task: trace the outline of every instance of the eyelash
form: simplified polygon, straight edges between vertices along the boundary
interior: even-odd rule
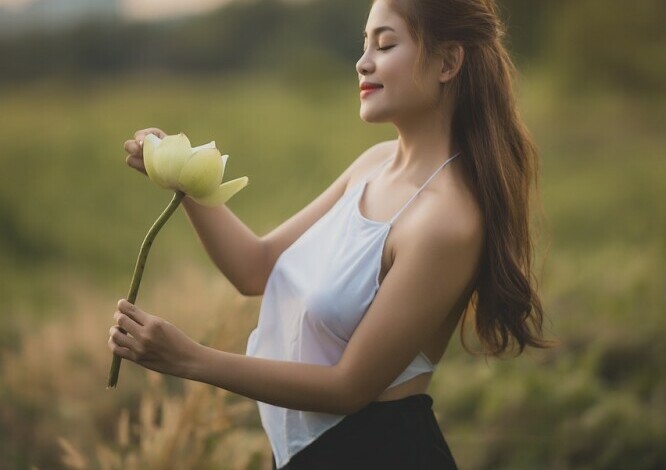
[[[391,46],[386,46],[378,48],[376,49],[379,51],[386,51],[391,49],[396,46],[394,45],[389,45]],[[367,51],[366,50],[364,47],[363,52]]]

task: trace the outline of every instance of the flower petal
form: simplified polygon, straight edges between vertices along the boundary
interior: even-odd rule
[[[226,163],[229,157],[230,156],[226,154],[221,156],[222,172],[222,176],[224,175],[225,167],[226,167]],[[220,181],[222,181],[221,179]]]
[[[193,154],[183,167],[178,180],[179,186],[185,193],[194,197],[204,197],[213,193],[218,187],[222,179],[222,163],[219,150],[215,148],[203,148]]]
[[[164,180],[160,177],[155,168],[155,153],[157,148],[163,140],[153,134],[149,134],[145,136],[143,143],[143,158],[146,171],[150,179],[158,185],[166,189],[170,189]]]
[[[162,141],[155,152],[154,167],[161,178],[172,190],[179,190],[178,183],[180,173],[183,167],[192,154],[192,150],[189,139],[182,133],[175,135],[167,135]]]
[[[247,175],[227,182],[219,186],[215,192],[208,196],[200,198],[192,198],[198,203],[205,206],[212,207],[223,205],[225,203],[234,195],[244,187],[246,186],[249,181]]]
[[[216,148],[216,146],[215,141],[212,141],[207,144],[206,144],[192,148],[192,151],[195,152],[202,149],[207,148]]]

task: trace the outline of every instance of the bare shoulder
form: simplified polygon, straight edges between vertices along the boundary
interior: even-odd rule
[[[435,204],[434,198],[423,204],[420,211],[415,211],[413,219],[414,225],[407,229],[411,236],[404,233],[396,243],[393,268],[397,265],[408,270],[415,281],[425,284],[431,284],[433,279],[447,279],[450,296],[442,305],[457,310],[466,303],[471,293],[470,289],[478,275],[483,252],[484,240],[484,223],[478,206],[463,193],[449,190],[448,198],[444,204]]]
[[[484,220],[481,208],[471,188],[458,176],[460,172],[453,172],[441,178],[432,186],[411,216],[409,223],[403,225],[403,233],[396,247],[396,253],[402,247],[418,245],[432,247],[436,246],[447,252],[458,250],[463,250],[468,261],[475,265],[480,258],[485,236]]]
[[[398,139],[394,139],[380,142],[371,146],[360,155],[349,168],[350,172],[348,186],[351,187],[355,184],[375,167],[380,164],[392,155],[396,150],[398,143]]]
[[[439,188],[440,203],[433,198],[424,206],[424,216],[429,212],[432,216],[431,225],[436,232],[449,237],[459,237],[481,241],[484,231],[484,223],[481,209],[474,195],[465,185],[457,183]]]

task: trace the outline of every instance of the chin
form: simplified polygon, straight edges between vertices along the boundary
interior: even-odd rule
[[[373,112],[369,110],[365,110],[361,108],[359,115],[362,120],[368,123],[385,123],[390,121],[389,117],[384,114],[376,112]]]

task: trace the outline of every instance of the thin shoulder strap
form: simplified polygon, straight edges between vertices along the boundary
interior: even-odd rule
[[[461,154],[458,152],[449,158],[433,172],[433,173],[425,182],[414,194],[403,206],[390,220],[389,223],[392,224],[399,216],[409,205],[435,176],[435,175],[451,161]]]

